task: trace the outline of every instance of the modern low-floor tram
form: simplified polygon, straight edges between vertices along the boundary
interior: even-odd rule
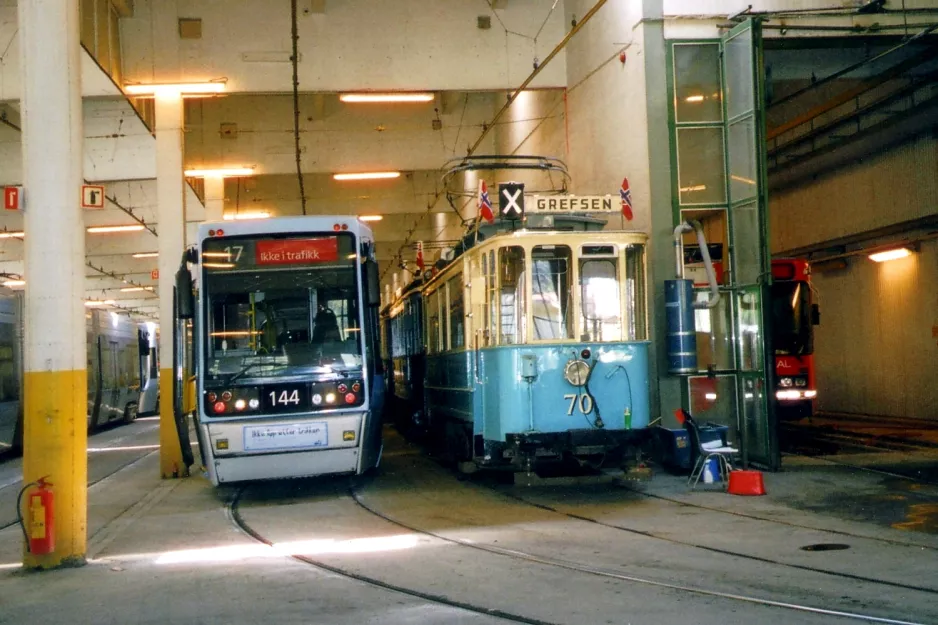
[[[605,231],[530,231],[496,235],[469,249],[420,286],[425,357],[423,405],[414,411],[423,416],[435,444],[465,467],[502,468],[523,471],[553,462],[593,468],[633,465],[646,443],[649,418],[649,391],[645,248],[647,237],[640,233]],[[392,331],[394,313],[406,310],[399,300],[388,309]]]
[[[187,305],[195,322],[193,353],[197,372],[195,416],[203,463],[213,484],[268,479],[310,477],[328,474],[359,474],[378,465],[381,451],[381,414],[385,387],[378,347],[378,306],[380,298],[372,232],[354,217],[305,216],[199,226],[199,247],[189,259],[198,262],[199,293]],[[177,276],[177,291],[192,294],[191,285],[183,284],[190,271],[184,267]]]

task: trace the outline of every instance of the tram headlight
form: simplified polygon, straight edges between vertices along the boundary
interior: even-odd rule
[[[789,388],[792,386],[793,382],[792,378],[788,377],[784,377],[779,379],[779,385],[784,388]]]
[[[239,411],[240,411],[244,410],[247,405],[247,402],[243,399],[237,399],[234,404],[235,409]]]
[[[577,387],[585,385],[590,371],[590,365],[584,361],[575,359],[571,359],[564,367],[564,379],[570,384]]]
[[[805,387],[807,384],[807,380],[803,378],[797,378],[793,381],[795,382],[795,386],[800,387]]]
[[[326,403],[331,404],[335,402],[336,397],[334,393],[327,393],[325,397],[325,399]]]
[[[312,400],[313,404],[319,406],[322,402],[322,396],[318,393],[317,393],[312,396]]]
[[[250,409],[257,409],[260,405],[259,399],[253,398],[249,400],[248,405]]]

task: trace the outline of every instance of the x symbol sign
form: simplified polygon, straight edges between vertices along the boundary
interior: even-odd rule
[[[514,193],[511,193],[511,189],[503,189],[503,194],[507,202],[502,212],[507,215],[513,211],[514,212],[520,215],[521,213],[521,208],[517,202],[523,191],[521,188],[516,189]]]

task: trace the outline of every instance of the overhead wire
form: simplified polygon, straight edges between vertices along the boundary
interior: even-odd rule
[[[606,0],[598,0],[582,18],[571,29],[546,57],[543,62],[539,63],[520,86],[509,95],[506,104],[496,113],[491,122],[483,124],[483,130],[479,137],[467,152],[467,156],[471,156],[479,147],[487,135],[516,98],[567,44],[590,20],[606,2]],[[425,213],[419,216],[415,225],[405,236],[404,241],[393,258],[392,261],[382,274],[381,279],[402,259],[404,247],[410,243],[410,237],[416,230],[416,225],[431,212],[434,205],[445,194],[445,190],[439,190],[434,199],[429,205]],[[485,1],[507,33],[509,31],[495,11],[491,0]]]
[[[306,216],[306,200],[301,160],[301,154],[299,120],[300,111],[299,111],[298,46],[297,0],[291,0],[291,23],[292,49],[293,95],[294,130],[295,154],[301,205],[302,214]]]

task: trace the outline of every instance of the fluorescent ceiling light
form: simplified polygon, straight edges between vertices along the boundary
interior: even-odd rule
[[[237,266],[233,263],[214,263],[210,262],[208,263],[202,263],[202,266],[207,268],[226,269],[231,269]]]
[[[379,221],[383,219],[383,215],[366,215],[358,217],[360,221],[367,222]]]
[[[143,287],[125,287],[120,289],[120,292],[139,292],[147,290]]]
[[[144,230],[145,226],[138,224],[130,224],[128,225],[102,226],[96,226],[87,228],[87,233],[106,233],[127,232],[131,232]]]
[[[904,247],[896,249],[888,250],[868,255],[870,259],[876,262],[883,262],[903,258],[911,255],[911,251],[907,248]]]
[[[255,167],[229,167],[227,168],[203,169],[188,169],[183,172],[186,177],[230,177],[251,176],[255,174]]]
[[[147,84],[131,84],[123,86],[125,94],[141,96],[163,94],[203,94],[220,93],[225,91],[226,85],[222,82],[206,82],[202,83],[169,83]]]
[[[0,239],[15,238],[24,238],[25,233],[21,231],[2,231],[0,234]]]
[[[231,213],[226,213],[223,217],[225,221],[244,220],[265,219],[270,217],[270,213],[266,211],[255,211],[251,212]]]
[[[147,252],[145,253],[136,253],[132,254],[132,258],[154,258],[159,256],[158,252]]]
[[[380,103],[403,102],[429,102],[433,100],[435,96],[431,93],[355,93],[353,94],[344,94],[340,95],[340,101],[350,103]]]
[[[397,178],[401,175],[400,172],[394,171],[389,171],[387,172],[373,172],[351,173],[337,173],[332,176],[336,181],[352,180],[390,179]]]
[[[83,304],[87,307],[96,307],[108,305],[114,305],[116,301],[112,300],[86,300]]]
[[[703,95],[693,95],[685,98],[685,101],[689,103],[696,103],[701,102],[705,99]]]
[[[25,285],[25,280],[5,280],[2,284],[7,287],[16,287]]]

